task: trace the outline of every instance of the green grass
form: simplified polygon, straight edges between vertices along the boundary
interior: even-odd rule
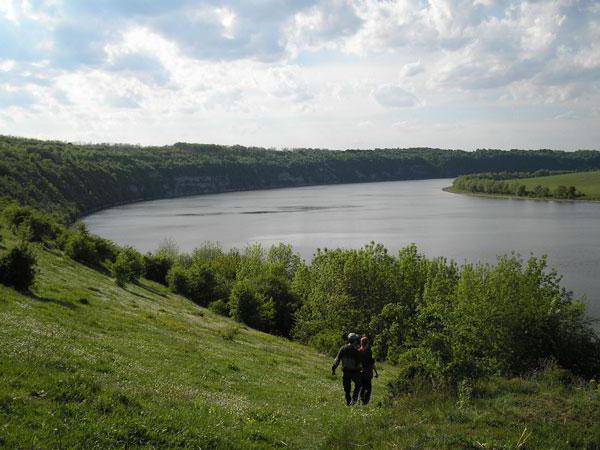
[[[262,448],[514,448],[527,437],[521,448],[600,448],[600,392],[587,386],[565,386],[538,379],[490,380],[474,387],[473,395],[458,403],[455,396],[441,392],[406,395],[392,403],[386,399],[385,384],[395,376],[394,367],[381,366],[382,377],[374,382],[374,399],[370,406],[345,407],[340,378],[329,375],[331,359],[299,344],[252,330],[203,309],[149,281],[119,289],[111,278],[75,263],[58,252],[38,249],[39,275],[32,294],[23,295],[0,285],[0,448],[106,448],[111,447]]]
[[[586,196],[582,199],[591,200],[600,200],[600,171],[593,171],[589,172],[580,172],[558,175],[510,180],[508,182],[514,181],[525,185],[529,191],[537,185],[545,186],[552,190],[556,189],[559,185],[570,186],[574,186]]]

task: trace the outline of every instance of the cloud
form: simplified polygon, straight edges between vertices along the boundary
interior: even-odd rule
[[[64,123],[65,133],[78,129],[83,138],[107,135],[127,137],[147,125],[145,138],[151,140],[209,139],[224,141],[251,136],[254,144],[292,146],[308,142],[320,146],[359,142],[381,145],[386,137],[397,146],[398,130],[410,128],[412,135],[424,135],[422,142],[443,131],[444,116],[451,115],[466,123],[480,122],[479,143],[495,134],[484,130],[504,119],[508,125],[520,118],[525,125],[543,122],[566,110],[581,119],[559,122],[574,127],[584,122],[595,105],[600,104],[600,8],[595,0],[358,0],[153,0],[112,0],[84,1],[42,0],[0,0],[0,108],[10,109],[15,129],[45,130],[53,138]],[[572,139],[593,142],[595,125],[587,123]],[[93,130],[85,121],[94,119]],[[549,133],[540,132],[543,141]]]
[[[400,77],[403,78],[413,77],[414,76],[424,72],[426,70],[420,60],[415,62],[406,64],[402,67],[400,73]]]
[[[112,107],[122,109],[133,109],[140,108],[140,100],[137,96],[130,94],[121,94],[123,95],[116,94],[112,94],[107,97],[107,103]]]
[[[170,73],[163,65],[159,58],[151,54],[139,53],[128,53],[117,56],[108,66],[109,70],[124,73],[133,76],[146,83],[161,85],[166,85],[170,80]]]
[[[20,89],[17,90],[3,89],[0,88],[0,108],[17,107],[24,108],[28,108],[35,104],[36,101],[34,96],[26,90]]]
[[[419,101],[417,97],[399,86],[391,84],[386,84],[376,88],[372,93],[373,98],[381,105],[387,107],[402,108],[415,106],[419,104]]]

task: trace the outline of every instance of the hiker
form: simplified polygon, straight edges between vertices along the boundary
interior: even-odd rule
[[[360,391],[361,365],[361,354],[358,350],[360,343],[360,337],[355,333],[350,333],[347,338],[349,343],[341,347],[332,365],[332,375],[335,376],[336,369],[341,361],[343,373],[343,386],[345,393],[346,402],[348,406],[355,404],[358,400]],[[352,382],[354,385],[354,390],[351,395]]]
[[[362,357],[362,365],[360,384],[361,385],[360,398],[363,404],[367,405],[370,401],[372,389],[372,380],[374,373],[376,378],[378,378],[378,374],[375,366],[375,362],[372,353],[370,340],[368,336],[363,336],[360,340],[361,345],[360,346],[359,351]]]

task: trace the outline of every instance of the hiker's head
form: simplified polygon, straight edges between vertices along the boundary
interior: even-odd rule
[[[370,341],[368,337],[366,336],[362,336],[360,340],[361,347],[366,348],[368,348],[370,345]]]
[[[347,338],[349,343],[356,347],[359,345],[360,345],[360,337],[355,333],[350,333]]]

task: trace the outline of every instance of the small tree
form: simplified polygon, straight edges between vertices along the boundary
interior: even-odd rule
[[[217,285],[213,271],[208,265],[204,264],[195,263],[187,270],[188,274],[189,288],[189,298],[199,305],[205,306],[215,299],[215,292]]]
[[[169,271],[173,265],[174,261],[164,253],[153,254],[149,253],[143,256],[144,266],[144,276],[148,279],[162,284],[167,286],[167,276]]]
[[[36,270],[35,272],[36,259],[27,245],[18,245],[0,256],[0,283],[24,291],[30,288],[34,281]]]
[[[2,214],[6,222],[12,231],[24,241],[41,242],[54,240],[61,232],[61,228],[56,219],[49,215],[30,207],[24,207],[13,204],[4,209]]]
[[[88,266],[94,267],[99,265],[99,256],[95,244],[89,235],[86,229],[82,228],[70,235],[67,239],[65,245],[65,253],[72,259]]]
[[[170,290],[175,293],[185,296],[189,296],[189,279],[187,271],[185,268],[179,265],[177,265],[172,267],[169,271],[167,275],[167,284]]]
[[[112,274],[116,280],[116,282],[119,286],[123,286],[128,282],[137,282],[142,275],[144,267],[141,254],[131,247],[124,247],[117,256],[111,268]]]
[[[252,286],[247,281],[238,281],[233,288],[230,297],[230,313],[233,318],[238,321],[253,327],[258,327],[261,321],[260,312],[260,302]]]

